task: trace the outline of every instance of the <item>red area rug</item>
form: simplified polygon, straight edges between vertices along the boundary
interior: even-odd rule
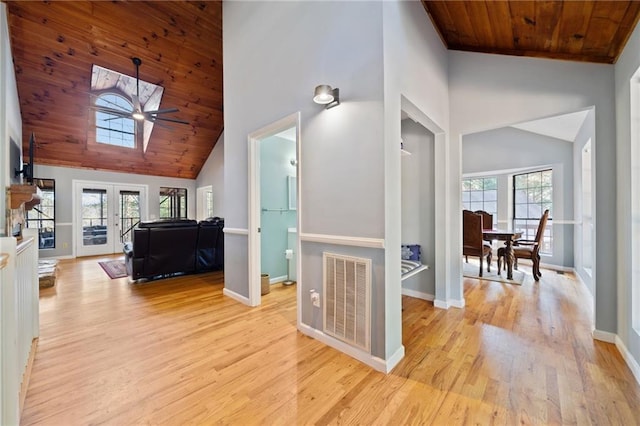
[[[99,264],[111,279],[115,279],[125,277],[127,276],[127,273],[124,261],[123,259],[116,259],[118,260],[104,261],[98,262]]]

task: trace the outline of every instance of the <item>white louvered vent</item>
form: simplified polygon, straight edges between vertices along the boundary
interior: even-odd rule
[[[323,320],[324,332],[343,341],[370,352],[370,303],[371,281],[371,259],[339,255],[323,252],[323,287],[324,299]]]

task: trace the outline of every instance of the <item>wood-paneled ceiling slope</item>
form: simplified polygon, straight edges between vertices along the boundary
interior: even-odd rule
[[[95,169],[171,177],[196,178],[223,129],[222,38],[222,2],[198,1],[143,2],[65,1],[40,2],[6,1],[8,8],[9,28],[23,124],[23,145],[27,150],[29,134],[35,132],[37,143],[35,162],[41,164]],[[154,125],[146,151],[139,147],[134,150],[95,143],[94,119],[89,93],[93,64],[135,77],[132,57],[141,57],[140,79],[165,87],[160,108],[177,107],[180,111],[171,115],[187,121],[190,125],[178,124]]]
[[[453,1],[421,1],[448,49],[488,53],[604,63],[615,63],[640,17],[640,2],[636,1]]]

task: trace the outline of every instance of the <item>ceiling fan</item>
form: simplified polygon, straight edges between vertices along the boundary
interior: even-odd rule
[[[105,120],[111,120],[121,118],[130,118],[134,120],[138,123],[146,120],[153,123],[162,124],[156,122],[167,122],[185,124],[190,124],[187,121],[172,117],[160,116],[163,114],[178,112],[178,108],[166,108],[147,111],[143,111],[140,101],[139,92],[139,68],[142,62],[140,58],[133,57],[132,61],[136,68],[136,94],[132,96],[133,109],[129,111],[125,109],[120,105],[115,104],[103,98],[104,102],[114,105],[113,107],[103,106],[96,106],[96,109],[101,112],[113,115],[114,117]]]

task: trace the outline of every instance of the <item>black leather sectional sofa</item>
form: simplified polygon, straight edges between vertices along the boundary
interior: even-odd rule
[[[152,279],[165,277],[180,274],[196,273],[223,269],[224,263],[224,237],[223,232],[224,220],[220,218],[211,218],[200,222],[184,219],[172,219],[148,222],[142,222],[133,230],[133,241],[124,244],[125,262],[127,270],[130,277],[135,280],[143,278]]]

